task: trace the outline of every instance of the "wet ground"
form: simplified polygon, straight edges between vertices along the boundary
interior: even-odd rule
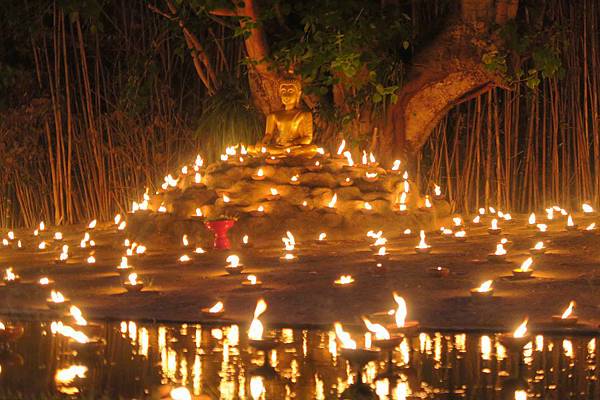
[[[23,336],[9,343],[0,340],[0,399],[65,399],[70,398],[103,399],[184,399],[171,390],[189,391],[195,399],[312,399],[363,398],[408,400],[429,399],[525,400],[530,399],[562,400],[599,399],[596,339],[588,336],[538,335],[521,351],[512,351],[501,344],[501,337],[497,334],[419,331],[402,337],[392,354],[390,363],[386,352],[378,352],[362,371],[363,391],[373,397],[351,396],[358,380],[355,366],[348,363],[331,330],[280,329],[266,332],[276,338],[277,347],[266,354],[250,346],[244,329],[237,325],[156,324],[127,321],[91,324],[86,327],[73,326],[89,333],[94,340],[84,346],[59,334],[52,334],[51,322],[4,321],[8,327],[23,327]],[[360,333],[352,332],[361,347],[363,343]],[[64,324],[74,324],[70,318],[63,318]],[[387,375],[390,366],[395,370]]]
[[[581,230],[567,233],[564,218],[548,221],[549,233],[545,238],[536,236],[535,229],[527,226],[526,216],[520,215],[512,223],[501,223],[502,235],[488,235],[489,218],[484,219],[482,226],[466,225],[467,242],[461,243],[435,232],[428,233],[426,241],[432,246],[431,254],[416,254],[414,247],[420,239],[414,236],[406,237],[398,233],[386,232],[390,257],[384,270],[375,270],[370,239],[319,243],[313,238],[298,237],[294,254],[298,257],[295,263],[282,263],[283,246],[281,242],[262,243],[249,232],[252,248],[237,248],[229,252],[211,251],[204,242],[205,254],[194,254],[193,249],[162,242],[146,243],[146,255],[129,257],[129,261],[146,285],[142,292],[126,293],[116,268],[126,249],[122,244],[127,235],[108,224],[89,231],[96,247],[79,248],[86,227],[65,227],[63,242],[51,240],[56,229],[50,228],[35,238],[30,232],[16,232],[16,240],[0,250],[3,267],[12,266],[22,282],[0,287],[0,315],[14,315],[34,317],[46,320],[57,317],[45,304],[51,288],[37,283],[44,275],[55,281],[54,287],[78,305],[89,318],[119,320],[187,322],[207,321],[200,310],[222,300],[226,310],[220,323],[248,323],[258,298],[263,297],[269,305],[263,319],[268,326],[322,327],[329,329],[334,321],[361,325],[360,315],[387,310],[396,306],[391,293],[397,291],[408,303],[409,319],[419,320],[423,328],[460,331],[483,329],[498,331],[512,329],[527,315],[530,319],[530,329],[540,332],[583,331],[594,335],[600,322],[599,276],[600,238],[597,233],[583,234],[581,228],[599,219],[595,216],[574,216]],[[533,279],[514,280],[511,271],[529,257],[529,249],[542,239],[549,251],[533,261]],[[552,315],[561,314],[571,300],[576,300],[575,312],[580,319],[577,327],[564,329],[550,323]],[[486,259],[502,236],[510,239],[506,263],[491,263]],[[489,279],[493,279],[494,297],[483,301],[471,298],[469,290]],[[239,255],[244,266],[244,275],[229,276],[224,269],[226,256],[232,253]],[[264,285],[258,289],[241,286],[248,274],[255,274]],[[351,274],[355,281],[350,287],[334,287],[333,282],[343,274]],[[428,269],[438,266],[450,268],[449,277],[432,277]],[[70,245],[67,264],[55,264],[64,242]],[[188,254],[192,261],[183,265],[177,261],[182,254]],[[49,246],[44,251],[36,248],[43,238]],[[23,249],[14,249],[17,239],[22,239]],[[95,265],[85,261],[91,254],[96,258]]]

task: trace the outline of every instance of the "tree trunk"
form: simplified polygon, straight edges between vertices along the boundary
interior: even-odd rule
[[[424,144],[433,129],[453,106],[482,94],[493,87],[503,85],[502,78],[486,69],[482,61],[482,55],[497,49],[496,39],[489,34],[489,28],[492,21],[503,23],[516,15],[518,0],[497,0],[495,4],[493,0],[462,0],[461,13],[450,18],[447,27],[422,51],[415,56],[406,83],[398,92],[398,101],[389,108],[380,145],[380,152],[385,160],[397,158],[412,159]]]

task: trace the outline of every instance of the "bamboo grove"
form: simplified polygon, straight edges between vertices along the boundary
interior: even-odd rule
[[[5,226],[33,226],[41,219],[57,223],[77,223],[93,217],[106,220],[122,211],[148,187],[153,190],[165,175],[199,152],[214,156],[227,144],[250,141],[261,127],[260,119],[251,117],[239,126],[227,120],[227,114],[213,114],[211,121],[200,118],[204,109],[214,106],[219,94],[202,83],[183,43],[178,27],[140,2],[135,8],[117,0],[103,18],[109,24],[100,35],[97,28],[53,5],[44,34],[31,34],[28,47],[35,65],[31,102],[0,112],[0,145],[7,157],[0,164],[0,225]],[[514,86],[514,90],[494,89],[451,110],[435,130],[419,156],[418,175],[422,189],[440,183],[456,210],[472,211],[483,205],[525,212],[558,203],[565,207],[578,205],[584,200],[600,202],[600,53],[600,10],[595,0],[555,1],[546,9],[544,17],[568,28],[567,41],[560,44],[565,77],[544,79],[535,90],[522,83]],[[244,52],[241,39],[219,23],[201,30],[215,78],[226,91],[230,82],[244,80]],[[320,136],[321,143],[334,143],[333,138]],[[239,112],[248,111],[240,100]],[[230,98],[220,100],[231,105]]]

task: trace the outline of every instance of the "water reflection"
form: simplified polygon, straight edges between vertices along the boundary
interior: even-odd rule
[[[50,322],[30,322],[8,326],[24,326],[23,335],[0,335],[0,398],[56,396],[85,397],[168,399],[189,394],[196,399],[318,399],[322,400],[338,398],[361,379],[370,387],[374,399],[416,400],[429,399],[525,400],[530,399],[599,399],[596,338],[568,337],[536,336],[520,353],[513,353],[499,343],[497,334],[450,334],[438,332],[422,332],[403,339],[390,355],[381,354],[378,361],[369,363],[358,373],[342,356],[334,332],[285,329],[272,332],[279,345],[267,354],[249,345],[245,331],[236,325],[216,327],[193,325],[155,325],[124,321],[120,323],[78,326],[82,333],[96,339],[81,344],[67,335]],[[362,339],[368,343],[371,337]]]

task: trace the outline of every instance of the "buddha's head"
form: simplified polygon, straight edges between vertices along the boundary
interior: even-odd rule
[[[279,87],[279,93],[281,100],[284,105],[286,109],[295,108],[299,103],[300,98],[301,94],[301,85],[299,80],[292,78],[280,80]]]

